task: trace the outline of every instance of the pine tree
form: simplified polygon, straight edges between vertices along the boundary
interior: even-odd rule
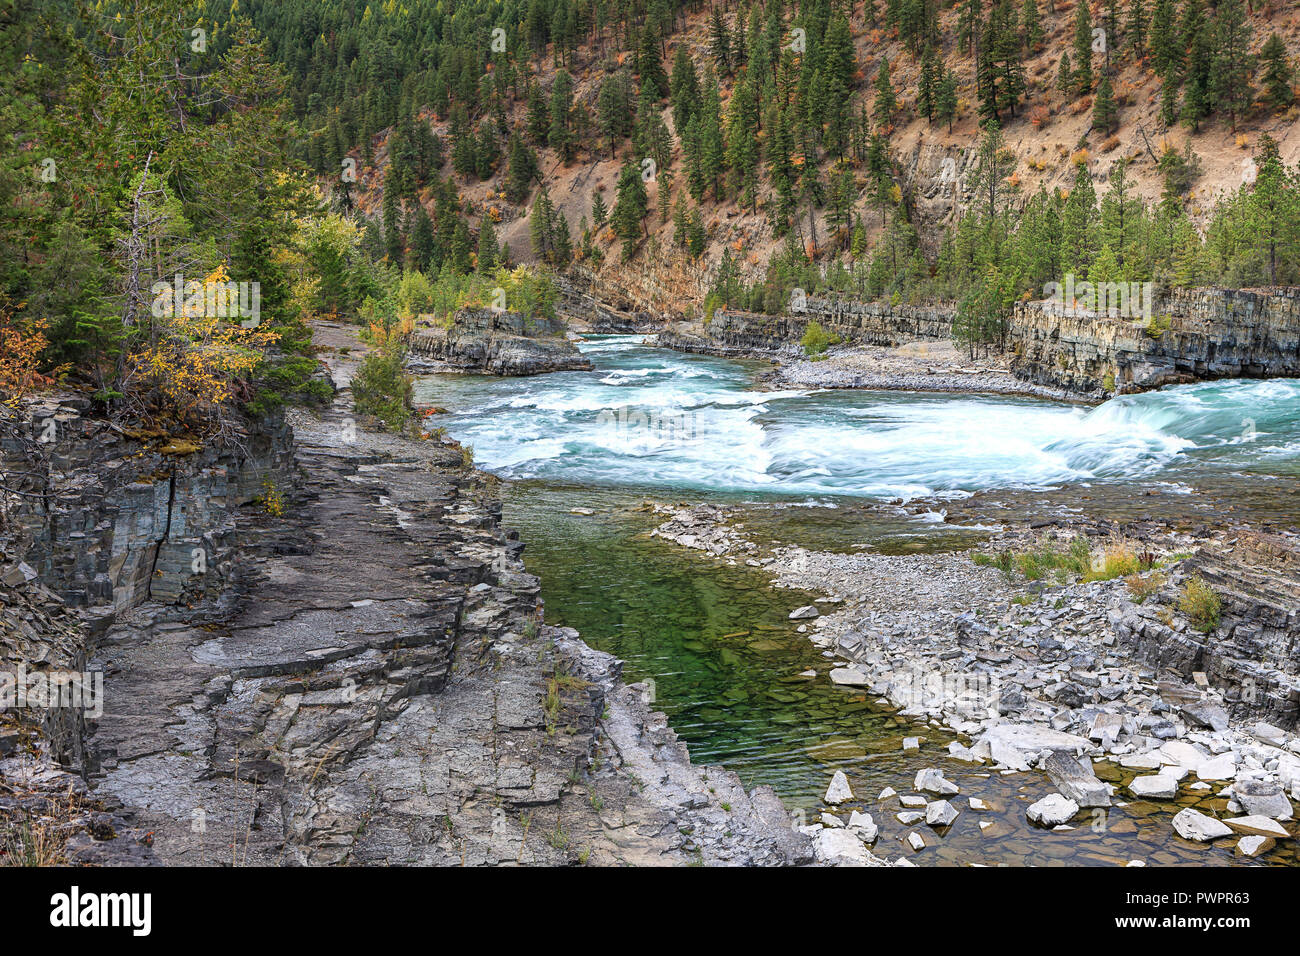
[[[731,68],[731,40],[721,11],[717,6],[713,7],[710,29],[710,52],[718,67],[724,72],[729,73]]]
[[[1092,127],[1105,133],[1113,133],[1118,126],[1118,110],[1114,97],[1109,73],[1104,72],[1098,88],[1093,107],[1092,122]]]
[[[1252,30],[1248,20],[1243,0],[1219,0],[1215,19],[1210,88],[1215,108],[1229,112],[1231,129],[1235,132],[1238,114],[1245,111],[1253,100],[1251,78],[1254,71],[1254,58],[1250,52]]]
[[[1290,269],[1289,281],[1296,275],[1295,263],[1300,259],[1300,186],[1282,165],[1276,141],[1265,133],[1260,139],[1256,178],[1250,189],[1246,207],[1246,226],[1251,248],[1258,250],[1264,258],[1268,284],[1277,286],[1279,279],[1279,265]]]
[[[573,104],[572,99],[573,81],[567,71],[561,69],[556,75],[552,90],[549,112],[550,120],[548,135],[548,144],[559,154],[561,161],[566,163],[570,161],[576,148],[576,138],[573,131],[572,118]]]
[[[1059,61],[1057,84],[1057,89],[1063,93],[1067,93],[1073,88],[1073,70],[1068,52],[1063,52]]]
[[[936,57],[932,47],[927,46],[923,54],[921,64],[921,71],[918,86],[917,108],[927,121],[933,121],[938,79]]]
[[[1288,106],[1294,101],[1294,72],[1288,60],[1285,44],[1274,32],[1261,50],[1261,58],[1265,65],[1263,84],[1266,102],[1277,110]]]
[[[890,77],[890,67],[887,59],[882,59],[880,68],[878,69],[875,81],[875,96],[873,108],[873,114],[878,126],[887,127],[891,124],[893,112],[897,109],[897,101]]]
[[[647,87],[653,88],[653,97],[658,100],[669,92],[669,79],[664,70],[660,56],[660,43],[655,31],[647,27],[642,30],[641,43],[637,57],[637,68],[643,92]]]
[[[1021,21],[1026,53],[1036,53],[1041,49],[1045,36],[1037,0],[1024,0],[1021,16]]]
[[[550,128],[550,116],[546,100],[537,84],[530,81],[528,90],[525,127],[529,136],[536,145],[545,145]]]
[[[1076,9],[1074,40],[1074,89],[1082,95],[1091,91],[1093,82],[1092,59],[1092,26],[1088,0],[1079,0]]]
[[[539,260],[549,263],[554,263],[555,251],[554,218],[555,212],[547,190],[543,185],[529,215],[529,228],[532,250]]]
[[[682,42],[677,45],[674,57],[672,76],[670,80],[670,101],[672,106],[674,126],[679,136],[683,136],[691,118],[698,108],[700,96],[698,77],[686,43]]]
[[[1183,119],[1199,131],[1199,122],[1210,113],[1212,106],[1212,92],[1211,88],[1213,61],[1211,32],[1205,14],[1203,0],[1186,0],[1180,32],[1180,41],[1186,54],[1183,76],[1184,82]]]
[[[1136,59],[1140,59],[1147,55],[1148,30],[1148,19],[1146,9],[1146,0],[1130,0],[1129,11],[1125,29],[1128,48],[1132,50]]]
[[[955,72],[951,70],[945,70],[940,84],[936,102],[936,116],[942,121],[947,121],[949,134],[952,130],[952,125],[957,113],[958,106],[957,85],[957,80]]]
[[[428,272],[438,264],[435,260],[435,241],[432,223],[422,203],[417,203],[411,241],[411,255],[413,267],[422,272]]]
[[[616,202],[610,217],[611,226],[616,234],[624,243],[624,257],[630,257],[633,243],[642,236],[644,219],[648,213],[648,198],[638,165],[629,160],[624,163],[618,180]]]
[[[499,250],[496,239],[494,226],[491,217],[485,213],[480,220],[476,267],[479,274],[487,274],[493,271],[499,263]]]
[[[525,202],[532,188],[532,184],[538,173],[536,155],[517,134],[512,133],[508,145],[507,169],[505,187],[506,196],[513,203],[519,204]]]
[[[1175,77],[1181,68],[1182,60],[1182,49],[1179,42],[1176,20],[1176,0],[1156,0],[1152,17],[1149,47],[1156,72],[1167,84]]]
[[[567,219],[562,211],[556,210],[553,231],[555,243],[555,266],[560,267],[568,265],[573,257],[573,243],[569,225]]]
[[[598,228],[604,226],[608,217],[608,209],[601,193],[597,192],[592,204],[592,222]]]

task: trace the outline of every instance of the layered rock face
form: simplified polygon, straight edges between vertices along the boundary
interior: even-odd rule
[[[722,355],[740,354],[787,349],[798,345],[811,321],[817,321],[827,333],[836,336],[845,344],[896,346],[904,342],[919,339],[949,339],[952,333],[952,312],[942,307],[895,305],[885,302],[864,302],[840,298],[807,298],[802,311],[792,314],[771,315],[732,310],[717,310],[703,330],[679,326],[659,334],[660,344],[683,351]]]
[[[569,277],[556,276],[555,283],[560,295],[557,309],[573,327],[579,330],[598,334],[641,333],[658,331],[662,324],[652,313],[636,310],[627,300],[608,301],[594,291],[598,286],[598,281],[589,275],[584,275],[575,269]]]
[[[56,478],[68,497],[47,496],[108,552],[108,587],[95,588],[97,562],[78,573],[78,538],[41,524],[44,493],[15,506],[6,555],[29,557],[97,617],[95,629],[49,591],[55,611],[35,618],[0,589],[3,668],[49,659],[104,675],[103,712],[46,724],[62,737],[71,775],[54,764],[47,740],[0,759],[0,789],[38,807],[70,780],[105,810],[67,817],[66,858],[106,863],[148,861],[204,865],[376,863],[397,864],[784,864],[811,861],[811,849],[770,789],[747,792],[734,773],[691,764],[687,750],[636,690],[620,683],[620,662],[583,644],[576,632],[543,625],[538,580],[524,572],[517,536],[500,528],[500,503],[454,448],[356,429],[346,391],[324,415],[294,412],[292,450],[268,438],[264,454],[218,442],[154,477],[175,490],[140,500],[148,470],[169,464],[148,441],[128,454],[86,422],[92,441]],[[194,540],[222,545],[203,585],[168,586],[167,548]],[[291,473],[272,509],[238,505],[262,488],[256,479],[291,450]],[[0,561],[0,581],[38,588],[35,565]],[[354,330],[334,328],[330,344],[358,351]],[[0,831],[23,808],[0,799]],[[12,751],[13,734],[0,725],[0,745]]]
[[[11,422],[0,441],[0,467],[6,475],[19,476],[0,541],[34,569],[42,582],[71,606],[96,609],[96,613],[121,611],[150,599],[168,603],[187,601],[220,591],[227,581],[237,514],[241,506],[292,481],[292,434],[280,417],[249,424],[228,442],[194,445],[162,436],[124,430],[87,414],[89,403],[83,398],[67,396],[27,404],[24,422]]]
[[[1300,377],[1300,288],[1264,292],[1212,289],[1179,291],[1155,305],[1151,322],[1096,314],[1071,315],[1042,302],[1019,304],[1013,315],[1010,338],[1015,355],[1011,368],[1018,377],[1038,384],[1065,388],[1077,393],[1097,395],[1147,390],[1170,384],[1225,377]]]
[[[1202,577],[1222,599],[1222,619],[1208,634],[1193,630],[1151,602],[1135,607],[1112,621],[1116,636],[1142,660],[1190,679],[1195,672],[1204,672],[1210,684],[1223,692],[1226,706],[1235,717],[1264,719],[1287,729],[1300,725],[1300,568],[1300,546],[1294,537],[1244,532],[1231,541],[1207,543],[1187,563],[1187,572]],[[1171,580],[1161,600],[1165,606],[1177,604],[1179,586],[1187,574]]]
[[[554,371],[590,369],[591,365],[565,337],[563,325],[557,321],[532,318],[517,312],[482,309],[463,309],[456,312],[449,328],[437,326],[413,332],[409,342],[412,364],[418,364],[420,358],[435,359],[456,370],[498,375],[531,375]]]

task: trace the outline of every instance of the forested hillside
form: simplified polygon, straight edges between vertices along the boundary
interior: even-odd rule
[[[1293,164],[1298,158],[1295,57],[1300,45],[1300,14],[1281,3],[1238,0],[893,0],[694,4],[535,0],[529,3],[254,5],[248,9],[297,78],[292,98],[304,121],[305,157],[347,206],[357,205],[376,223],[371,245],[423,268],[501,240],[515,259],[618,261],[706,263],[724,298],[773,307],[793,281],[816,283],[806,264],[831,265],[832,283],[875,295],[958,298],[994,264],[1018,294],[1064,273],[1175,284],[1290,282],[1271,237],[1261,252],[1257,217],[1236,194],[1267,166],[1266,186],[1294,203]],[[458,237],[448,211],[459,197],[471,234]],[[339,179],[348,158],[357,164],[356,184]],[[778,266],[764,288],[744,285],[767,274],[774,259]]]
[[[87,6],[66,0],[1,0],[4,29],[0,248],[5,327],[46,376],[62,372],[89,384],[102,401],[147,409],[177,401],[198,418],[233,396],[260,406],[312,391],[301,319],[336,312],[388,330],[505,289],[525,311],[551,312],[556,294],[544,277],[508,268],[524,263],[587,271],[664,312],[719,304],[779,311],[793,288],[847,290],[864,297],[957,301],[994,313],[1070,274],[1098,281],[1244,285],[1300,283],[1300,145],[1296,77],[1300,12],[1276,0],[821,0],[710,4],[635,0],[390,0],[369,5],[351,0],[136,0]],[[258,284],[259,322],[239,334],[166,307],[154,286],[180,276],[198,286]],[[201,353],[167,346],[186,338],[210,343]],[[633,279],[649,277],[659,296],[637,293]]]

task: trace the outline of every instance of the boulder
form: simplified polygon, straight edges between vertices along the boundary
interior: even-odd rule
[[[1136,797],[1143,799],[1173,799],[1178,793],[1178,781],[1169,775],[1161,774],[1135,777],[1128,786],[1129,791]]]
[[[789,620],[802,620],[816,618],[821,614],[815,606],[807,605],[796,609],[789,614]]]
[[[1236,771],[1236,762],[1231,754],[1224,754],[1204,761],[1194,769],[1199,779],[1217,781],[1234,779]]]
[[[937,800],[928,804],[925,815],[925,822],[932,827],[949,826],[957,819],[959,812],[948,800]]]
[[[1248,835],[1243,837],[1237,842],[1236,851],[1240,854],[1247,857],[1256,857],[1267,851],[1276,845],[1274,840],[1267,837],[1255,835]]]
[[[1224,823],[1236,832],[1251,835],[1259,835],[1279,839],[1289,838],[1290,834],[1281,824],[1271,818],[1259,815],[1249,815],[1225,819]]]
[[[870,815],[856,811],[852,811],[848,823],[848,828],[867,844],[874,843],[878,837],[878,827]]]
[[[1261,815],[1277,820],[1290,820],[1292,816],[1292,807],[1280,784],[1254,780],[1240,780],[1232,786],[1232,795],[1248,815]]]
[[[1096,776],[1090,763],[1076,758],[1071,751],[1052,751],[1041,764],[1042,769],[1046,772],[1059,792],[1082,807],[1109,807],[1111,803],[1109,787]]]
[[[927,768],[919,771],[916,775],[913,788],[922,792],[927,792],[947,796],[954,795],[959,792],[959,786],[945,779],[941,771],[936,768]]]
[[[1172,822],[1174,828],[1178,835],[1186,839],[1198,842],[1206,842],[1232,834],[1231,829],[1219,820],[1190,808],[1185,808],[1175,815]]]
[[[822,829],[813,836],[814,855],[819,862],[838,865],[868,865],[873,861],[870,852],[864,844],[852,831],[844,829]]]
[[[1043,750],[1061,750],[1072,751],[1089,748],[1089,742],[1082,737],[1042,726],[1005,723],[989,728],[981,737],[979,742],[988,746],[991,759],[1011,769],[1026,770],[1030,767],[1030,758]]]
[[[1229,727],[1229,717],[1227,711],[1221,706],[1205,699],[1184,705],[1183,712],[1189,722],[1196,726],[1207,728],[1217,732],[1225,730]]]
[[[867,676],[855,668],[836,668],[831,670],[829,677],[833,683],[846,686],[866,686],[870,683]]]
[[[1027,811],[1027,817],[1030,822],[1047,827],[1055,826],[1070,821],[1079,811],[1079,805],[1063,795],[1054,793],[1032,804]]]
[[[825,796],[825,802],[834,805],[853,799],[853,794],[846,776],[842,771],[836,770]]]

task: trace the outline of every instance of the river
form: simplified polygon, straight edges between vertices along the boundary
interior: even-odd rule
[[[703,561],[647,534],[661,518],[647,512],[645,500],[749,502],[746,526],[807,547],[901,552],[971,547],[986,534],[978,515],[964,527],[939,520],[945,512],[981,501],[980,513],[1013,507],[1078,510],[1183,509],[1189,521],[1209,520],[1247,487],[1254,490],[1256,520],[1294,520],[1300,461],[1300,381],[1205,383],[1115,399],[1095,408],[1016,397],[881,392],[762,390],[754,382],[763,364],[681,354],[645,346],[638,336],[608,336],[581,343],[595,370],[516,379],[453,375],[426,376],[417,383],[417,401],[449,409],[434,420],[473,449],[478,465],[508,480],[504,520],[523,534],[526,564],[542,581],[548,623],[576,626],[587,642],[626,660],[625,679],[653,681],[655,699],[698,762],[719,763],[737,772],[747,785],[771,784],[793,810],[814,814],[832,770],[845,769],[861,797],[892,785],[902,792],[919,767],[938,765],[968,793],[997,806],[982,830],[968,812],[917,863],[1112,864],[1138,858],[1154,863],[1239,862],[1225,848],[1191,845],[1173,836],[1167,819],[1183,805],[1134,802],[1072,832],[1043,832],[1024,822],[1024,805],[1053,790],[1039,774],[1002,777],[946,757],[947,732],[902,720],[861,692],[830,684],[821,652],[794,630],[787,613],[813,596],[769,589],[763,572]],[[876,813],[882,851],[897,856],[892,839],[906,830],[888,814]],[[1267,863],[1294,863],[1294,851],[1284,847],[1261,859]],[[924,735],[921,752],[902,753],[902,737]],[[1134,483],[1159,494],[1134,506]]]

